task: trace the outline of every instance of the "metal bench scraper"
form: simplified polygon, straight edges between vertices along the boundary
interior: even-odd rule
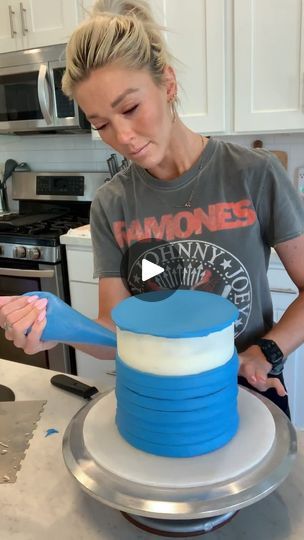
[[[20,469],[27,450],[30,444],[30,440],[33,436],[33,432],[37,425],[46,402],[41,400],[33,401],[16,401],[0,402],[0,484],[5,483],[15,483],[17,474]]]

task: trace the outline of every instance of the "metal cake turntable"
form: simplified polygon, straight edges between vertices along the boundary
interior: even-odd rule
[[[114,392],[107,393],[93,400],[78,412],[67,427],[63,441],[63,455],[67,467],[84,491],[102,503],[120,510],[127,519],[139,527],[159,535],[179,537],[194,536],[211,531],[228,522],[239,510],[264,498],[278,487],[288,475],[297,451],[296,433],[290,421],[278,407],[264,397],[240,387],[239,397],[240,429],[230,443],[215,452],[192,458],[161,458],[138,450],[129,445],[119,434],[115,424],[116,401]]]

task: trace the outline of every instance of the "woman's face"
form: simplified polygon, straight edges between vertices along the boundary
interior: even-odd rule
[[[172,127],[172,117],[168,103],[176,91],[175,75],[171,68],[166,68],[163,85],[157,86],[147,70],[132,70],[114,65],[109,65],[92,71],[87,79],[77,84],[74,94],[76,100],[86,115],[93,127],[97,128],[103,141],[125,157],[137,163],[144,168],[149,169],[161,164],[168,150]]]

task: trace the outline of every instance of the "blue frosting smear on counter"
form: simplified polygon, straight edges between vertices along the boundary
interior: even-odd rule
[[[145,293],[128,298],[116,306],[112,311],[112,318],[120,329],[132,332],[170,338],[181,338],[205,336],[213,332],[219,331],[231,325],[238,318],[238,311],[232,302],[220,296],[210,293],[186,290],[178,290],[173,294],[168,295],[165,291],[156,291]]]

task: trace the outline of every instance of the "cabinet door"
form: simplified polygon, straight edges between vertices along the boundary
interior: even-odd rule
[[[22,48],[21,29],[20,23],[19,8],[19,3],[14,2],[7,0],[2,0],[0,3],[0,53],[10,52]]]
[[[88,14],[91,10],[95,2],[95,0],[82,0],[81,3],[79,15],[79,20],[81,21],[87,18],[88,16]]]
[[[73,308],[85,315],[91,319],[95,319],[98,313],[98,284],[70,281],[71,304]],[[75,350],[77,375],[83,377],[91,378],[97,380],[105,373],[112,372],[115,368],[115,360],[101,360],[96,358],[81,351]]]
[[[304,53],[303,34],[304,18],[304,0],[234,0],[234,25],[235,39],[234,43],[235,65],[235,131],[240,132],[258,131],[303,130],[304,126],[304,98],[303,93]]]
[[[77,0],[52,0],[52,3],[48,0],[24,0],[20,7],[20,14],[22,26],[22,30],[24,35],[24,48],[38,47],[67,42],[71,33],[78,23],[78,4]]]
[[[179,95],[181,103],[179,112],[186,125],[195,131],[205,133],[223,132],[225,127],[225,0],[188,0],[188,2],[178,2],[174,0],[149,0],[150,4],[158,22],[167,28],[166,37],[170,51],[177,60],[175,64],[179,86]]]
[[[98,315],[99,293],[98,284],[86,283],[74,281],[70,281],[70,286],[71,306],[78,311],[91,319],[95,319]]]
[[[85,247],[81,246],[67,245],[66,248],[69,276],[69,280],[77,282],[92,283],[98,286],[99,280],[93,277],[93,258],[92,247]],[[97,302],[98,300],[98,293],[97,295]]]

